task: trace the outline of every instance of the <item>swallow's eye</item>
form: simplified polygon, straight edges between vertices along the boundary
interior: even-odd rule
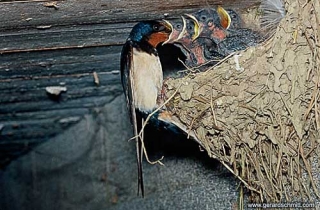
[[[159,30],[159,26],[158,25],[154,25],[153,28],[153,30],[158,31]]]
[[[160,31],[164,30],[165,27],[161,25],[153,25],[153,30],[156,31]]]

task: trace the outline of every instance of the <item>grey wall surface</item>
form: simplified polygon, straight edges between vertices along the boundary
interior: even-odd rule
[[[152,159],[165,155],[163,162],[166,166],[152,165],[144,162],[144,171],[146,195],[144,199],[137,196],[137,182],[135,152],[135,143],[126,141],[131,137],[131,129],[128,119],[123,95],[118,95],[108,104],[102,107],[93,108],[90,114],[86,114],[81,121],[37,147],[27,154],[17,159],[0,172],[0,210],[17,210],[94,209],[108,209],[117,210],[128,209],[132,210],[159,209],[231,209],[237,206],[237,182],[234,177],[215,161],[210,159],[203,153],[199,152],[198,146],[189,140],[182,138],[178,141],[174,137],[166,134],[162,135],[153,143],[153,137],[149,139],[150,154]]]
[[[121,48],[133,25],[138,21],[164,18],[164,14],[170,14],[170,18],[178,18],[182,14],[189,13],[216,3],[216,0],[208,1],[172,1],[162,4],[162,1],[125,1],[97,0],[85,1],[70,0],[57,2],[57,8],[47,5],[42,1],[14,1],[1,3],[0,10],[0,167],[0,210],[103,209],[232,209],[237,203],[237,187],[238,181],[219,164],[202,153],[194,142],[167,134],[150,132],[148,146],[152,160],[164,154],[164,166],[144,164],[146,198],[137,197],[137,180],[134,142],[126,141],[132,136],[119,79],[119,61]],[[67,86],[67,90],[58,101],[51,100],[45,90],[46,86]],[[260,0],[242,2],[225,0],[225,6],[247,7]],[[94,83],[93,72],[99,75],[100,85]]]

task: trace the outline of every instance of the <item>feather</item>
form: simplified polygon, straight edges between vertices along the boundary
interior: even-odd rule
[[[262,0],[260,7],[260,11],[262,12],[261,21],[261,28],[268,34],[265,36],[270,36],[270,33],[273,33],[280,22],[284,17],[286,13],[285,11],[284,4],[283,0]]]
[[[142,164],[143,152],[142,148],[141,143],[138,136],[140,130],[142,126],[142,119],[140,115],[136,112],[134,95],[133,92],[134,83],[133,79],[133,71],[129,70],[132,68],[133,62],[132,64],[133,58],[133,44],[131,40],[127,40],[127,41],[123,47],[121,55],[121,79],[126,99],[127,105],[129,112],[130,118],[133,128],[136,144],[136,151],[138,171],[138,196],[141,189],[142,196],[144,196],[144,188],[143,181]]]
[[[142,127],[144,123],[144,118],[146,114],[150,113],[157,108],[157,98],[161,91],[163,79],[162,67],[158,55],[156,48],[158,44],[167,40],[172,30],[172,25],[167,21],[144,21],[135,25],[132,30],[122,49],[120,65],[121,71],[121,79],[129,113],[134,133],[134,138],[136,142],[136,151],[138,170],[138,196],[141,189],[142,196],[144,196],[144,189],[142,167],[142,161],[144,149],[142,145],[144,135],[143,132]]]

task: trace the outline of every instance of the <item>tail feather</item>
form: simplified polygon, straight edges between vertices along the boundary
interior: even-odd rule
[[[140,137],[138,135],[142,128],[143,122],[144,124],[143,119],[139,113],[135,112],[134,112],[133,116],[134,122],[133,121],[134,132],[136,144],[136,152],[137,160],[138,178],[138,187],[137,194],[140,195],[140,190],[141,192],[142,197],[144,197],[144,191],[143,172],[142,164],[143,154],[143,150],[141,141],[143,141],[144,136],[142,131],[142,133],[141,140]]]
[[[143,198],[144,196],[144,190],[143,175],[142,164],[143,152],[141,144],[141,141],[137,140],[136,141],[136,146],[137,160],[138,176],[138,188],[137,193],[139,197],[140,193],[141,190],[141,194]]]

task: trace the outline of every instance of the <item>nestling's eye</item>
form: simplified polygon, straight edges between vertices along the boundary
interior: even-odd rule
[[[202,21],[204,21],[208,18],[206,16],[202,15],[201,18]]]
[[[181,29],[182,25],[181,27],[181,24],[178,24],[176,25],[177,29]]]

